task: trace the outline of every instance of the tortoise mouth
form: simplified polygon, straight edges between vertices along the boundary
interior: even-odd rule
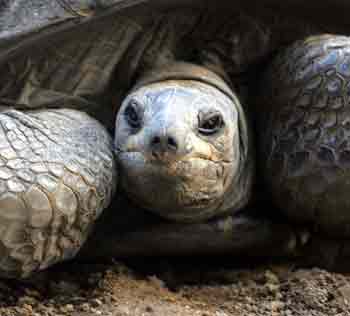
[[[151,203],[148,203],[143,200],[140,200],[139,196],[136,195],[132,192],[123,190],[127,197],[133,201],[134,201],[137,206],[141,208],[159,216],[167,220],[179,222],[190,223],[194,223],[209,219],[216,216],[218,214],[212,214],[214,213],[211,207],[213,201],[209,199],[202,199],[194,200],[191,202],[185,203],[180,207],[175,210],[170,210],[164,208],[160,209],[156,207]],[[218,203],[215,203],[213,208],[218,207]]]
[[[149,160],[141,152],[119,152],[117,158],[120,169],[122,190],[139,206],[168,219],[180,221],[199,221],[213,217],[217,215],[217,210],[221,204],[225,190],[224,186],[227,163],[214,162],[208,159],[196,157],[184,160],[184,159],[170,163],[161,163]]]

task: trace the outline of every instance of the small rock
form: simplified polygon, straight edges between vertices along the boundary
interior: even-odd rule
[[[91,301],[91,305],[94,307],[98,307],[102,305],[103,305],[102,301],[96,298]]]
[[[102,312],[101,311],[94,308],[91,308],[90,311],[93,315],[102,315]]]
[[[23,315],[23,311],[24,312],[22,308],[15,306],[14,309],[18,314]]]
[[[83,303],[80,307],[82,311],[87,311],[85,312],[90,311],[90,305],[87,303]]]
[[[287,316],[291,316],[293,314],[291,310],[290,309],[286,309],[285,311],[285,315]]]
[[[61,311],[65,313],[69,313],[74,311],[74,306],[71,304],[67,304],[63,306],[60,308]]]
[[[279,285],[272,283],[267,283],[266,286],[269,290],[271,293],[276,294],[278,293],[279,289]]]
[[[28,312],[32,313],[33,311],[33,310],[32,306],[28,304],[24,304],[23,306],[23,310],[24,309]]]
[[[269,270],[266,270],[264,275],[266,279],[266,280],[268,283],[272,283],[276,284],[280,283],[278,276],[276,274]]]
[[[155,276],[151,276],[148,278],[150,282],[154,285],[159,288],[164,288],[166,287],[165,282],[161,280]]]
[[[339,303],[344,305],[347,306],[350,304],[350,285],[344,285],[338,289],[340,293],[340,296],[336,299]]]
[[[284,303],[280,301],[272,301],[271,304],[271,308],[274,312],[275,311],[282,309],[284,307]]]
[[[350,301],[350,285],[345,285],[341,287],[340,286],[339,290],[344,299],[348,299],[346,300]]]
[[[276,294],[275,292],[275,299],[280,300],[284,297],[283,296],[281,292],[277,292]]]
[[[36,301],[32,298],[27,296],[23,296],[18,299],[18,302],[17,302],[20,307],[24,307],[24,305],[27,305],[33,307],[31,306],[36,305]]]
[[[153,313],[154,311],[154,309],[150,306],[146,306],[145,311],[148,313]]]

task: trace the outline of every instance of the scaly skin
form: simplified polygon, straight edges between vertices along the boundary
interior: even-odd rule
[[[266,77],[262,89],[263,99],[258,101],[262,113],[259,113],[261,150],[266,160],[263,170],[276,204],[293,220],[313,225],[315,229],[331,235],[350,237],[350,145],[349,141],[350,131],[350,107],[349,103],[350,75],[350,38],[342,36],[323,35],[307,38],[292,45],[275,60]]]
[[[112,144],[103,127],[113,127],[115,115],[135,82],[146,73],[178,61],[193,62],[232,80],[245,108],[244,95],[256,94],[254,88],[246,79],[257,74],[256,65],[265,65],[274,51],[298,38],[303,38],[312,29],[288,16],[258,17],[247,17],[239,12],[220,14],[197,10],[172,11],[167,13],[153,12],[147,6],[108,16],[67,32],[44,38],[15,54],[16,58],[5,58],[14,47],[0,49],[2,58],[0,97],[0,108],[5,111],[0,116],[0,122],[7,137],[0,138],[0,152],[4,159],[0,172],[1,185],[0,208],[0,266],[3,277],[24,276],[62,260],[73,257],[84,241],[96,217],[109,202],[117,178],[111,152]],[[159,254],[210,253],[243,253],[256,254],[255,245],[264,253],[276,251],[285,255],[285,248],[292,249],[296,239],[294,229],[289,229],[289,222],[282,226],[267,219],[261,220],[253,216],[245,218],[246,210],[234,215],[248,201],[252,175],[252,161],[245,170],[242,166],[238,186],[233,183],[222,197],[224,204],[220,209],[231,216],[215,219],[216,212],[197,218],[198,223],[192,224],[165,222],[150,216],[149,227],[140,217],[141,209],[136,208],[134,218],[127,207],[115,217],[115,210],[125,207],[116,200],[109,214],[119,225],[109,220],[97,227],[99,237],[92,247],[86,247],[88,256],[98,258],[100,253],[114,256],[148,254],[150,250]],[[321,223],[324,232],[346,229],[347,213],[339,210],[333,217],[325,206],[316,216],[313,200],[327,195],[321,193],[326,183],[313,175],[298,155],[287,157],[291,149],[299,153],[317,153],[317,140],[325,140],[330,137],[328,123],[315,123],[317,127],[306,128],[306,122],[312,121],[311,106],[302,107],[306,119],[299,124],[299,140],[314,137],[310,147],[291,144],[294,129],[287,126],[298,115],[294,107],[285,102],[291,99],[294,89],[288,82],[288,76],[293,75],[295,67],[303,70],[303,61],[310,52],[316,51],[323,42],[316,40],[312,46],[297,43],[280,59],[291,66],[283,66],[277,61],[271,76],[265,80],[265,103],[272,105],[261,111],[271,117],[264,120],[256,110],[256,117],[263,125],[260,129],[267,161],[266,172],[277,202],[283,209],[287,206],[291,218],[299,218],[303,222]],[[182,172],[194,198],[206,182]],[[347,180],[342,174],[334,177],[341,182],[332,194],[345,203]],[[298,176],[292,179],[289,174],[292,168],[286,165],[281,173],[276,169],[277,155],[282,155],[283,163],[290,163],[299,170]],[[309,73],[317,77],[319,73],[306,68],[299,79],[297,89],[301,94],[306,88]],[[67,110],[48,111],[48,107],[80,109],[102,122],[102,126],[84,114]],[[316,111],[321,122],[332,121],[332,109]],[[247,145],[247,141],[235,123],[231,122],[241,138],[235,137],[236,145]],[[34,112],[15,112],[7,109],[18,106],[25,109],[47,109]],[[249,152],[239,158],[242,165],[255,156]],[[337,152],[335,161],[345,167],[347,160],[340,160],[342,151]],[[275,88],[281,91],[284,99],[274,97]],[[243,196],[242,202],[235,205],[233,196]],[[280,113],[280,109],[290,111],[288,119]],[[163,123],[170,123],[172,118],[164,114]],[[310,92],[315,96],[320,89],[315,85]],[[343,131],[338,120],[334,131]],[[158,212],[167,215],[166,208],[159,207]],[[27,137],[21,128],[37,137]],[[216,174],[204,167],[202,173]],[[279,145],[276,150],[271,144],[276,140]],[[295,203],[294,195],[300,198],[301,204]],[[145,199],[153,196],[144,190]],[[227,149],[229,161],[234,154]],[[318,135],[312,131],[327,131]],[[138,204],[145,208],[146,200]],[[180,111],[175,111],[176,116],[180,118]],[[213,216],[211,222],[203,220]],[[319,161],[313,158],[317,168]],[[327,199],[328,204],[336,199]],[[333,50],[344,50],[344,46]],[[8,126],[19,133],[8,130]],[[326,162],[329,155],[324,152]],[[304,64],[311,64],[308,58]]]
[[[137,86],[126,98],[117,116],[115,137],[116,155],[121,175],[121,187],[130,197],[138,205],[171,220],[186,222],[200,222],[215,217],[237,212],[247,204],[250,196],[254,171],[251,154],[252,147],[248,125],[242,107],[234,93],[218,76],[202,67],[187,63],[176,63],[160,69],[145,76]],[[213,117],[220,121],[215,131],[208,134],[199,132],[202,123]],[[134,109],[134,115],[140,119],[140,125],[136,128],[130,125],[127,114],[129,109]]]
[[[71,258],[76,254],[86,239],[93,223],[110,201],[116,182],[116,170],[111,149],[111,139],[105,130],[97,121],[78,111],[61,109],[62,110],[45,110],[29,111],[25,113],[13,110],[4,111],[0,115],[0,275],[7,277],[25,277],[34,271],[44,269],[56,262]]]

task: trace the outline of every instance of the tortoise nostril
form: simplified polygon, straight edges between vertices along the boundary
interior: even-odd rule
[[[176,150],[178,146],[177,142],[176,141],[173,137],[169,136],[167,141],[168,147],[174,150]]]
[[[156,136],[152,139],[152,145],[155,145],[160,144],[161,140],[160,137]]]
[[[166,135],[162,136],[153,136],[150,143],[151,150],[154,152],[162,153],[169,152],[177,152],[179,146],[177,141],[175,137],[173,136]]]

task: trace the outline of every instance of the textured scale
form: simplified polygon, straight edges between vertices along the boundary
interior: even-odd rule
[[[110,137],[100,124],[85,114],[72,110],[33,111],[25,113],[9,110],[0,114],[0,274],[6,276],[26,276],[34,271],[43,269],[56,262],[73,257],[86,239],[93,223],[110,201],[116,181],[116,177]]]
[[[306,223],[310,223],[326,233],[350,236],[350,103],[350,37],[325,35],[308,38],[291,46],[276,59],[267,74],[267,85],[262,86],[263,98],[259,101],[263,113],[259,113],[261,147],[265,163],[262,167],[276,202],[293,219]]]
[[[35,49],[25,49],[17,56],[2,63],[0,77],[0,233],[0,274],[7,277],[24,276],[74,256],[86,239],[94,221],[111,200],[117,176],[112,154],[112,143],[104,127],[83,113],[70,110],[48,110],[52,108],[68,108],[85,111],[100,121],[105,127],[112,128],[118,108],[137,76],[151,69],[178,60],[196,62],[232,76],[238,88],[236,92],[245,95],[246,73],[256,73],[256,65],[269,59],[270,54],[281,46],[313,32],[305,23],[299,23],[293,18],[258,14],[262,22],[233,12],[218,16],[202,10],[172,11],[163,15],[143,7],[140,11],[120,12],[67,32],[45,38]],[[350,122],[348,111],[350,64],[348,39],[344,37],[323,36],[296,43],[276,60],[268,76],[261,101],[264,107],[257,117],[262,126],[259,131],[266,163],[263,167],[277,202],[294,219],[317,224],[325,231],[350,235],[343,223],[350,223],[347,201],[350,170],[350,146],[347,141]],[[138,208],[133,219],[129,212],[112,217],[119,225],[110,222],[98,228],[101,237],[88,252],[93,258],[102,242],[105,249],[116,246],[115,240],[121,241],[119,231],[134,230],[137,218],[141,228],[146,227]],[[238,228],[233,225],[234,236],[224,233],[235,245],[242,229],[244,245],[251,237],[272,240],[277,230],[262,225],[258,233],[239,223]],[[186,226],[183,231],[175,225],[175,232],[187,241],[186,230],[195,236],[194,249],[199,250],[198,243],[207,230],[193,233],[192,226]],[[159,238],[168,250],[176,249],[167,243],[172,234],[166,226],[165,238]],[[141,242],[152,240],[142,235],[137,245],[149,254],[153,251]],[[220,248],[210,237],[208,243],[204,237],[204,251],[208,245]],[[34,111],[20,112],[8,109],[12,107]],[[127,210],[123,204],[114,204],[113,211],[121,207]],[[161,236],[156,229],[151,231],[152,237]],[[113,231],[106,239],[106,231]],[[215,227],[215,236],[220,235]]]

